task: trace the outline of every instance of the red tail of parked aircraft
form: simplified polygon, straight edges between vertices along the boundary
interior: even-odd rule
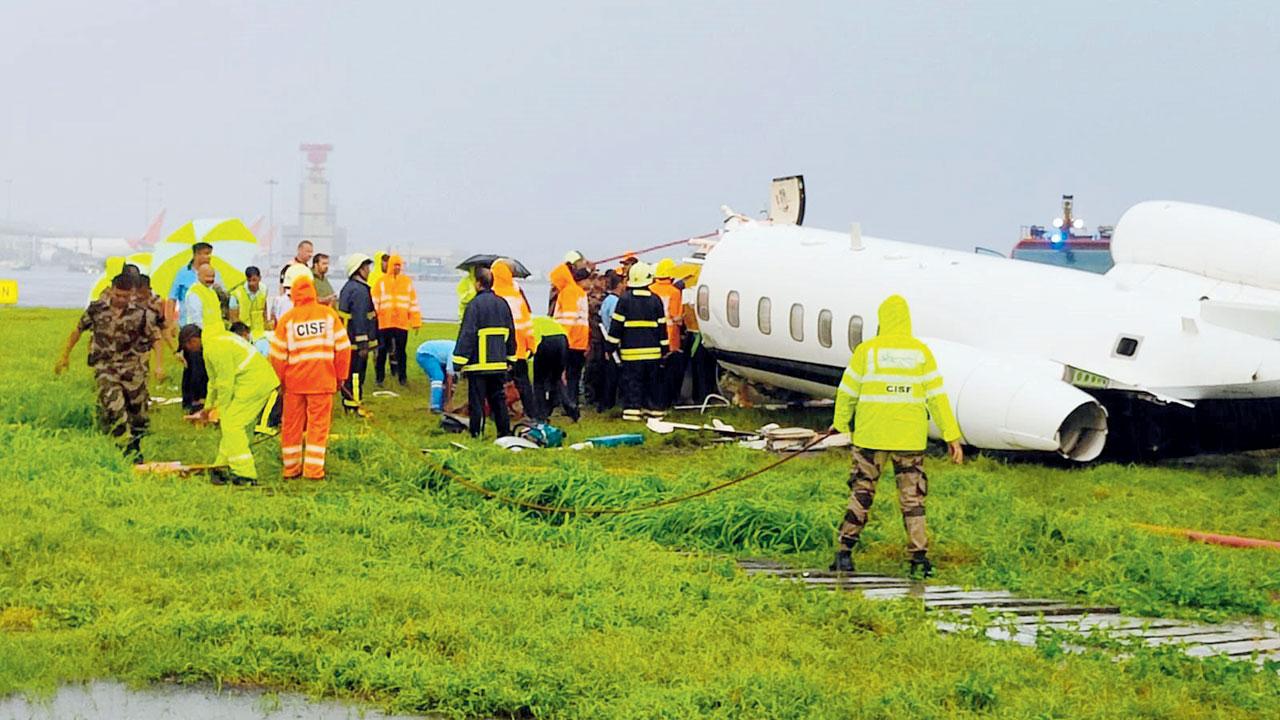
[[[130,247],[137,251],[144,251],[151,250],[160,239],[164,221],[166,210],[162,209],[156,217],[148,227],[144,235],[138,238],[131,238],[127,240]]]

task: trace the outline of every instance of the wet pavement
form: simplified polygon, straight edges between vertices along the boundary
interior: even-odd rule
[[[134,690],[115,682],[95,682],[90,684],[64,686],[52,697],[32,700],[20,695],[0,699],[0,720],[338,720],[406,720],[410,716],[388,715],[336,701],[312,701],[304,696],[225,688],[219,692],[211,686],[160,686]]]

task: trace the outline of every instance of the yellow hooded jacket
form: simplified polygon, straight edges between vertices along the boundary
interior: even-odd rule
[[[853,444],[864,449],[909,452],[923,451],[926,447],[930,417],[938,425],[945,441],[959,440],[961,433],[943,386],[934,357],[928,347],[911,335],[911,321],[907,302],[900,295],[891,295],[879,307],[879,330],[877,336],[858,345],[842,378],[836,397],[833,425],[839,432],[849,432],[853,420]]]

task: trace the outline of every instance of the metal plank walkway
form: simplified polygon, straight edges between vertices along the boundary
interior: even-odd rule
[[[1097,629],[1118,640],[1140,639],[1148,645],[1180,644],[1188,655],[1199,657],[1218,655],[1261,663],[1268,660],[1280,661],[1280,631],[1274,623],[1263,621],[1241,621],[1219,624],[1207,624],[1178,620],[1124,616],[1114,607],[1095,605],[1078,605],[1055,600],[1018,597],[1007,591],[969,590],[956,586],[930,585],[901,578],[857,573],[852,574],[791,568],[768,560],[741,560],[738,564],[747,574],[769,576],[819,589],[856,591],[871,599],[915,598],[922,601],[926,610],[940,614],[937,625],[943,632],[956,632],[966,628],[964,620],[977,607],[1005,619],[986,631],[989,638],[1034,646],[1040,633],[1055,630],[1086,635]]]

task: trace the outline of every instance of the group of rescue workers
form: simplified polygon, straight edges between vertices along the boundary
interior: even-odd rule
[[[279,436],[284,478],[323,480],[334,393],[340,392],[345,410],[362,414],[370,354],[375,354],[375,384],[384,385],[387,363],[401,385],[406,385],[408,333],[423,324],[416,291],[400,257],[386,253],[349,256],[344,265],[346,280],[338,294],[328,279],[329,258],[303,240],[294,258],[280,270],[278,295],[269,302],[258,267],[244,269],[245,281],[224,291],[213,263],[211,244],[197,243],[165,299],[153,292],[148,277],[129,264],[84,311],[54,368],[60,374],[83,332],[92,332],[87,363],[94,369],[100,427],[119,442],[126,456],[141,463],[141,439],[148,429],[148,374],[163,378],[164,347],[174,339],[183,366],[182,401],[186,420],[199,425],[217,423],[221,435],[211,475],[215,484],[254,484],[258,476],[250,443],[251,431]],[[509,408],[517,397],[524,414],[534,422],[546,422],[557,406],[569,420],[578,421],[582,391],[600,412],[611,408],[619,396],[624,420],[660,418],[680,394],[690,353],[681,351],[687,342],[696,352],[701,338],[687,331],[682,281],[673,262],[665,259],[655,268],[628,255],[617,268],[601,271],[574,250],[551,273],[548,315],[536,315],[513,273],[518,264],[499,258],[487,266],[473,266],[459,285],[460,326],[455,340],[429,340],[417,348],[417,361],[431,381],[431,409],[445,411],[456,374],[466,379],[469,431],[478,438],[490,416],[499,438],[512,432]],[[906,300],[894,294],[880,306],[878,335],[857,345],[837,391],[832,432],[852,433],[853,455],[849,501],[839,531],[833,571],[853,572],[852,554],[867,520],[883,465],[892,462],[913,571],[930,575],[924,510],[927,485],[923,459],[930,418],[937,424],[954,462],[963,461],[960,434],[931,351],[913,336]],[[694,397],[711,391],[695,366]]]

